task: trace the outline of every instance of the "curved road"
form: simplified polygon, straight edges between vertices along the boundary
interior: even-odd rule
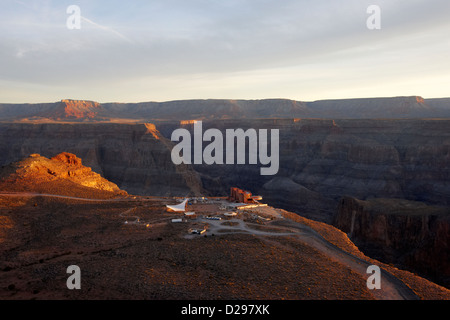
[[[283,232],[264,231],[251,228],[243,220],[237,219],[227,220],[237,224],[232,226],[223,225],[223,221],[201,219],[210,225],[209,232],[215,231],[219,234],[227,234],[240,233],[251,234],[259,236],[294,236],[317,249],[330,258],[335,260],[349,267],[364,278],[368,277],[366,270],[372,264],[358,257],[357,257],[325,240],[321,235],[309,227],[290,220],[292,226],[289,227],[269,226],[273,229],[278,229]],[[406,285],[399,279],[380,267],[381,273],[381,290],[370,290],[376,298],[382,300],[419,300],[419,297]],[[22,193],[18,192],[11,193],[5,192],[0,192],[0,196],[19,197],[33,197],[38,196],[97,202],[129,201],[134,199],[127,198],[105,199],[93,199],[49,194],[31,193],[26,192]],[[136,208],[132,208],[120,214],[122,216],[129,213]],[[132,223],[139,223],[139,217],[131,216],[137,219]]]
[[[220,235],[237,233],[250,234],[261,236],[294,236],[305,243],[313,247],[329,257],[350,268],[354,271],[361,275],[362,278],[368,278],[370,275],[366,273],[368,267],[372,264],[330,243],[315,231],[307,226],[294,222],[292,227],[280,227],[271,225],[270,228],[280,230],[280,232],[263,231],[251,228],[243,220],[237,219],[227,220],[236,224],[231,226],[229,225],[223,225],[223,222],[219,220],[202,220],[210,224],[209,232],[215,232]],[[419,297],[406,285],[399,279],[390,273],[380,267],[381,273],[381,290],[370,290],[376,299],[385,300],[419,300]]]

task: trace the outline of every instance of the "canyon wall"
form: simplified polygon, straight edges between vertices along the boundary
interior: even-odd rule
[[[5,165],[37,153],[50,158],[62,152],[70,152],[82,159],[84,164],[130,194],[164,196],[187,196],[191,195],[228,196],[231,187],[235,186],[263,196],[263,202],[298,213],[305,217],[332,224],[350,234],[351,239],[371,256],[400,265],[448,286],[449,265],[449,222],[450,212],[435,209],[450,205],[450,120],[440,119],[431,120],[409,119],[397,120],[329,119],[243,119],[203,120],[203,131],[214,127],[224,133],[226,129],[278,129],[280,134],[279,144],[280,168],[275,176],[262,176],[260,172],[261,164],[208,165],[204,164],[176,166],[171,161],[171,151],[175,143],[170,141],[172,132],[178,128],[184,128],[193,133],[195,123],[188,121],[158,121],[132,124],[116,123],[0,123],[0,165]],[[402,205],[402,211],[394,210],[399,202],[374,202],[374,198],[415,200],[414,205]],[[203,148],[210,143],[204,141]]]
[[[84,164],[107,179],[117,184],[122,189],[132,194],[144,194],[161,196],[198,194],[202,193],[201,183],[197,173],[188,167],[177,167],[172,163],[170,155],[172,143],[155,131],[151,125],[101,124],[0,124],[0,133],[2,137],[0,141],[0,164],[4,165],[36,153],[50,158],[63,151],[72,153],[83,159]]]
[[[349,238],[367,255],[384,262],[393,264],[421,275],[439,284],[450,287],[450,208],[430,206],[420,202],[409,201],[401,199],[373,199],[364,201],[349,197],[345,197],[340,202],[337,214],[334,221],[335,226],[348,234]]]
[[[267,202],[299,213],[310,218],[330,223],[339,201],[343,196],[348,195],[362,199],[374,197],[401,198],[441,205],[450,205],[450,141],[449,120],[364,120],[263,119],[259,120],[232,120],[203,122],[203,129],[216,128],[224,132],[226,128],[280,129],[280,169],[276,176],[261,176],[259,172],[260,165],[215,165],[211,166],[195,165],[195,170],[200,173],[205,189],[215,194],[228,192],[228,187],[235,185],[262,195]],[[192,125],[183,126],[192,131]]]
[[[359,119],[406,119],[429,118],[450,118],[450,98],[434,99],[425,99],[419,96],[403,97],[371,98],[355,99],[323,100],[308,102],[284,99],[242,100],[219,99],[197,100],[185,100],[161,102],[123,103],[100,103],[92,101],[64,99],[58,102],[34,104],[0,104],[0,120],[17,121],[74,121],[81,122],[104,121],[131,119],[152,122],[158,120],[187,120],[191,119],[206,120],[284,118]]]
[[[84,123],[48,124],[0,123],[0,164],[5,165],[36,152],[50,158],[63,151],[73,153],[82,158],[85,164],[129,193],[144,195],[165,195],[184,196],[189,194],[228,195],[231,186],[236,186],[260,194],[269,204],[297,212],[307,217],[330,223],[336,211],[340,199],[347,195],[363,200],[375,197],[408,199],[438,205],[450,205],[450,120],[377,120],[249,119],[203,121],[203,129],[216,128],[224,132],[228,128],[279,129],[280,168],[275,176],[261,176],[260,165],[193,165],[175,166],[171,159],[171,150],[174,144],[170,139],[174,129],[182,127],[193,132],[193,124],[170,121],[156,121],[152,124],[88,124]],[[209,143],[203,142],[203,148]]]

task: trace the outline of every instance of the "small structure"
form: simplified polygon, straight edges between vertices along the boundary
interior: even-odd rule
[[[225,215],[223,216],[232,217],[237,216],[237,213],[235,212],[227,212],[223,214]]]
[[[244,205],[240,205],[236,206],[236,208],[237,210],[241,210],[255,208],[264,207],[268,207],[268,204],[242,204]]]
[[[229,210],[234,211],[238,209],[239,207],[246,206],[246,204],[242,203],[228,203],[225,207],[224,211],[225,210]]]
[[[236,187],[232,187],[231,190],[229,200],[232,202],[248,203],[248,201],[251,201],[251,196],[252,194],[250,192],[242,190]]]
[[[188,201],[188,199],[185,199],[183,202],[177,205],[166,205],[168,211],[180,212],[184,212],[186,209],[186,204]]]
[[[183,220],[180,218],[176,219],[172,219],[172,221],[171,219],[172,223],[181,223]]]
[[[185,217],[189,219],[196,219],[197,217],[196,213],[194,212],[185,212]]]
[[[206,217],[205,218],[205,219],[212,220],[221,220],[221,218],[216,216],[208,216]]]
[[[192,234],[196,234],[200,235],[206,232],[206,229],[199,230],[197,229],[189,229],[189,233]]]
[[[253,196],[251,192],[240,189],[236,187],[232,187],[230,193],[230,195],[228,199],[230,202],[237,202],[247,204],[256,204],[259,202],[258,201],[262,200],[262,196]]]

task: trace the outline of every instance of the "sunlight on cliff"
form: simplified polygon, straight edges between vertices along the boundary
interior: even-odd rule
[[[155,125],[150,123],[145,123],[146,130],[147,128],[146,134],[152,134],[155,139],[160,140],[160,138],[158,134],[159,132],[157,130]]]
[[[65,104],[64,111],[66,117],[72,117],[80,119],[83,118],[93,118],[97,115],[97,111],[100,107],[100,103],[92,101],[76,100],[71,100],[65,99],[60,101]]]
[[[182,120],[181,122],[180,120],[180,125],[188,125],[197,123],[199,120]]]

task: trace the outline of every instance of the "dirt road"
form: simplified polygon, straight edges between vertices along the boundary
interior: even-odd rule
[[[350,268],[364,278],[368,278],[367,268],[372,264],[345,251],[334,245],[326,240],[314,230],[303,224],[289,220],[283,225],[269,224],[265,226],[246,222],[240,219],[232,219],[228,221],[200,219],[200,221],[208,224],[209,228],[206,235],[223,235],[241,233],[253,235],[260,237],[265,241],[272,242],[282,246],[286,245],[277,242],[276,237],[294,237],[298,240],[316,249],[331,259]],[[385,270],[381,269],[381,289],[372,291],[373,295],[378,299],[383,300],[417,300],[418,298],[416,294],[400,280]],[[13,197],[50,197],[83,201],[100,202],[141,201],[142,199],[127,198],[107,199],[98,199],[80,198],[68,196],[33,193],[15,193],[1,192],[0,196]],[[135,216],[127,216],[135,210],[135,209],[135,207],[121,213],[121,217],[135,218],[136,220],[130,223],[139,223],[139,217]]]
[[[256,236],[260,236],[267,241],[275,242],[274,237],[294,236],[300,241],[309,245],[321,252],[331,259],[350,268],[364,278],[368,278],[371,274],[367,274],[367,268],[372,264],[341,249],[327,241],[316,232],[309,227],[296,222],[292,222],[289,227],[283,227],[271,225],[267,227],[268,231],[261,230],[261,225],[256,225],[249,224],[239,219],[230,219],[225,225],[223,221],[217,220],[204,220],[202,221],[209,224],[208,234],[223,235],[237,233],[251,234]],[[378,299],[383,300],[419,300],[418,296],[400,280],[385,270],[381,269],[381,289],[372,290],[373,295]],[[258,230],[254,227],[258,226]]]

